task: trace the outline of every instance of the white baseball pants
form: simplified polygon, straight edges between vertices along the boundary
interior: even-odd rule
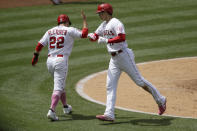
[[[48,56],[47,62],[47,66],[48,70],[51,74],[54,80],[54,91],[64,91],[66,78],[67,74],[68,66],[68,56],[59,57],[55,56],[50,56],[49,58]]]
[[[142,87],[146,86],[152,95],[157,104],[159,104],[159,106],[162,102],[163,104],[164,98],[154,86],[149,82],[142,77],[135,63],[133,51],[131,49],[125,48],[127,49],[123,49],[123,52],[116,55],[117,56],[111,57],[108,70],[106,87],[107,89],[107,96],[106,109],[104,115],[106,115],[112,118],[115,118],[114,113],[115,104],[116,98],[116,93],[118,81],[122,71],[126,72],[130,77],[138,86]]]

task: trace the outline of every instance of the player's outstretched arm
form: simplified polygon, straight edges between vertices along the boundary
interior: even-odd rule
[[[83,19],[83,26],[81,38],[87,38],[88,32],[87,23],[86,16],[83,10],[81,11],[81,15]]]
[[[81,15],[83,19],[83,28],[87,28],[87,23],[86,16],[83,10],[81,10]]]
[[[109,43],[117,43],[125,41],[125,36],[127,35],[123,34],[117,34],[119,35],[113,38],[109,39],[103,37],[99,37],[98,42],[99,44],[104,43],[108,44]]]

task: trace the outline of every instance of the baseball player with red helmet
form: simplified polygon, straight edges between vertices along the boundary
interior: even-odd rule
[[[70,113],[72,109],[71,105],[68,105],[66,101],[65,82],[67,74],[68,68],[68,62],[69,56],[72,50],[74,40],[77,38],[87,38],[88,32],[87,24],[85,15],[82,10],[81,14],[83,18],[83,27],[82,31],[79,30],[73,27],[70,27],[71,23],[68,16],[66,14],[62,14],[58,16],[57,20],[58,26],[56,26],[48,30],[41,39],[38,43],[35,49],[34,55],[32,61],[32,65],[35,66],[38,61],[38,59],[39,53],[43,47],[48,45],[48,53],[47,66],[48,70],[51,74],[54,79],[54,88],[51,99],[51,105],[47,115],[48,118],[52,120],[58,120],[58,118],[55,113],[55,109],[57,104],[60,99],[63,105],[63,111],[66,115]]]
[[[96,118],[100,120],[109,121],[114,121],[115,119],[114,112],[114,108],[116,99],[116,95],[117,85],[120,75],[122,71],[126,72],[135,83],[151,94],[158,105],[159,109],[159,115],[161,115],[165,112],[166,108],[166,98],[160,94],[160,93],[152,84],[142,77],[135,63],[134,56],[134,54],[132,50],[128,48],[128,45],[126,41],[126,35],[123,23],[119,20],[116,18],[111,17],[113,13],[113,9],[111,5],[107,3],[99,4],[96,13],[98,13],[101,20],[103,20],[103,21],[94,33],[92,33],[88,34],[88,38],[89,37],[91,41],[96,41],[97,39],[99,44],[106,44],[107,48],[108,51],[111,56],[111,58],[109,64],[107,76],[107,82],[106,86],[107,90],[107,96],[106,109],[104,115],[97,115]]]

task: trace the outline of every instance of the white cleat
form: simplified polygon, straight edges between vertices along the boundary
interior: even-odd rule
[[[97,115],[96,118],[103,121],[109,121],[113,122],[115,119],[107,116],[105,115]]]
[[[47,118],[53,120],[51,121],[56,121],[60,119],[56,116],[55,112],[54,112],[50,109],[47,114]]]
[[[167,106],[166,105],[167,100],[168,99],[164,98],[164,102],[160,105],[159,106],[159,110],[158,114],[161,115],[166,111]]]
[[[63,113],[66,114],[70,114],[72,111],[72,106],[67,104],[68,107],[67,108],[63,108]]]

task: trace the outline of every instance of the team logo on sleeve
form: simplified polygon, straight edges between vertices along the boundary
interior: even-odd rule
[[[118,27],[118,31],[121,32],[123,32],[123,28],[122,27]]]

